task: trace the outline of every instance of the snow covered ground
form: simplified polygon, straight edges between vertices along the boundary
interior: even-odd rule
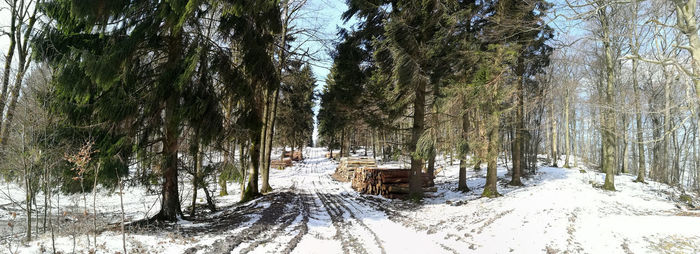
[[[127,236],[127,247],[131,252],[152,253],[415,253],[700,253],[700,213],[678,202],[678,191],[658,183],[641,184],[632,182],[633,176],[624,175],[616,176],[617,192],[608,192],[592,186],[603,182],[603,175],[589,170],[542,167],[531,179],[524,179],[525,187],[510,187],[503,185],[509,179],[506,168],[499,168],[499,191],[503,197],[493,199],[479,198],[485,181],[485,169],[480,172],[468,171],[468,183],[471,193],[456,192],[458,165],[444,167],[436,179],[438,192],[430,194],[421,204],[356,194],[348,184],[330,179],[337,164],[325,158],[323,149],[306,149],[306,160],[284,170],[272,170],[271,177],[274,192],[247,203],[236,204],[240,190],[237,184],[229,184],[229,196],[216,197],[220,210],[214,213],[203,213],[197,219],[154,228],[133,229]],[[158,211],[157,195],[145,195],[145,189],[133,188],[125,192],[125,203],[129,218],[138,219]],[[121,252],[121,236],[118,231],[108,230],[98,236],[98,252]],[[20,247],[20,253],[51,252],[50,235],[44,235],[39,239]],[[99,197],[103,214],[118,214],[119,196],[102,193]],[[56,248],[63,252],[72,252],[73,236],[63,234],[57,237]],[[87,253],[85,235],[77,235],[76,251]],[[23,192],[16,188],[10,196],[20,200]],[[0,252],[7,252],[9,248],[1,247]]]

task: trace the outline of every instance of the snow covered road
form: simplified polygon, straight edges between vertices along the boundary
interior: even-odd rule
[[[471,193],[456,192],[457,166],[447,166],[436,180],[438,192],[430,194],[421,204],[357,194],[348,183],[337,182],[331,178],[337,164],[323,157],[324,149],[308,148],[306,160],[287,169],[271,171],[272,193],[243,204],[232,203],[240,192],[234,184],[229,187],[230,196],[216,198],[221,205],[219,212],[202,214],[192,221],[183,221],[167,227],[133,232],[127,237],[127,246],[135,252],[160,253],[700,253],[700,215],[674,201],[677,191],[659,183],[641,184],[632,182],[632,176],[621,175],[616,178],[618,192],[606,192],[591,185],[602,181],[602,176],[589,170],[582,174],[578,169],[540,168],[535,176],[524,180],[526,187],[509,187],[503,184],[508,179],[505,168],[499,168],[499,191],[505,196],[493,199],[480,198],[486,172],[468,172],[468,183]],[[121,236],[117,232],[107,231],[99,236],[100,250],[108,252],[120,251]],[[40,252],[41,246],[48,250],[45,238],[21,250],[27,253]],[[72,240],[68,235],[59,238],[58,249],[70,251]]]

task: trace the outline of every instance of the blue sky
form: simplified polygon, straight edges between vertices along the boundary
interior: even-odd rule
[[[301,27],[313,27],[322,24],[321,28],[323,33],[324,41],[318,42],[310,42],[303,45],[311,51],[320,51],[311,62],[313,71],[317,81],[316,91],[320,92],[325,85],[325,80],[329,72],[332,65],[332,60],[329,55],[329,50],[333,49],[333,43],[337,42],[337,32],[339,28],[347,28],[353,24],[352,20],[345,25],[341,19],[341,15],[346,9],[345,1],[341,0],[309,0],[306,7],[314,12],[311,19],[300,21],[298,25]],[[314,143],[317,139],[317,130],[315,127],[313,135]],[[314,107],[314,112],[317,113],[319,109],[318,104]]]

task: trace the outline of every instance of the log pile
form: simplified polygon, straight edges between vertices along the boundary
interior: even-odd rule
[[[291,158],[291,160],[299,162],[298,161],[304,160],[303,159],[303,157],[301,151],[297,150],[298,151],[285,151],[283,154],[283,158]]]
[[[334,174],[333,173],[333,178],[338,181],[344,182],[348,182],[353,179],[353,175],[356,169],[363,167],[376,167],[376,163],[373,158],[363,157],[344,157],[340,159],[340,162]]]
[[[352,181],[352,187],[357,191],[364,194],[379,195],[389,198],[405,198],[409,192],[409,183],[410,169],[388,168],[364,167],[356,170]],[[437,192],[437,187],[428,187],[432,179],[428,174],[423,173],[422,178],[423,192]]]
[[[270,167],[273,168],[280,169],[280,170],[285,168],[288,167],[292,166],[292,159],[290,158],[285,158],[281,160],[271,160],[270,163]]]

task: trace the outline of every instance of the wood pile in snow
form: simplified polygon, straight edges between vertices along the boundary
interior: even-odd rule
[[[270,166],[271,168],[282,169],[292,166],[292,159],[290,158],[284,158],[281,160],[271,160],[270,162]]]
[[[338,181],[344,182],[348,182],[352,180],[354,172],[359,168],[364,167],[377,167],[375,160],[373,158],[365,157],[344,157],[340,159],[340,162],[334,174],[333,173],[333,178]]]
[[[409,192],[409,177],[411,172],[410,169],[390,168],[364,167],[356,170],[352,182],[352,187],[357,191],[364,194],[379,195],[389,198],[405,198]],[[431,176],[425,173],[421,174],[423,190],[425,192],[437,192],[437,187],[427,187],[432,181]]]
[[[299,161],[303,160],[303,157],[301,151],[297,150],[298,151],[285,151],[283,154],[283,158],[291,158],[291,160],[295,161]]]

